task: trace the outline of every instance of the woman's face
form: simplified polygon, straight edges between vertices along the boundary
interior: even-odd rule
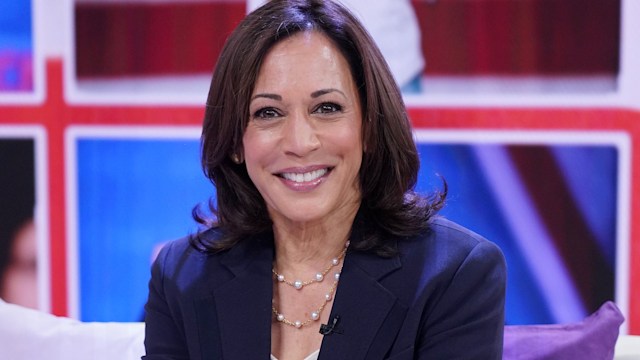
[[[356,212],[360,203],[360,191],[358,175],[362,159],[362,141],[361,136],[362,116],[358,92],[346,60],[332,42],[325,36],[314,31],[297,34],[275,45],[264,58],[249,105],[250,119],[243,137],[243,148],[248,174],[266,202],[271,217],[274,221],[283,220],[304,223],[324,220],[331,216],[342,216]]]

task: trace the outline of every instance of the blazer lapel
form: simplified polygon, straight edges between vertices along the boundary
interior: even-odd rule
[[[238,244],[227,253],[222,256],[221,263],[228,268],[232,275],[230,280],[213,289],[212,297],[201,299],[197,302],[198,312],[198,320],[201,343],[210,337],[207,332],[214,336],[216,326],[220,335],[219,346],[211,346],[205,343],[201,344],[203,359],[216,359],[221,357],[225,359],[268,359],[270,353],[272,281],[271,272],[273,254],[272,239],[261,238]]]
[[[269,236],[257,241],[239,244],[221,257],[222,267],[215,267],[218,272],[228,268],[228,273],[213,275],[230,278],[208,291],[208,295],[196,300],[195,304],[202,359],[268,359],[271,347],[271,320],[273,241]],[[340,316],[334,332],[323,339],[319,359],[367,359],[371,353],[378,358],[388,352],[407,311],[406,307],[398,303],[396,296],[381,284],[380,279],[401,267],[400,257],[385,258],[360,252],[350,251],[346,257],[330,317]],[[217,340],[215,333],[221,334]]]
[[[364,253],[351,252],[346,256],[331,314],[330,319],[339,316],[334,332],[324,337],[320,353],[319,359],[366,359],[368,354],[375,354],[378,358],[389,349],[406,313],[407,309],[398,303],[396,296],[378,282],[380,278],[401,267],[399,256],[384,258]]]

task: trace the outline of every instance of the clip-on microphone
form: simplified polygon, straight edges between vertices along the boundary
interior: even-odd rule
[[[321,324],[320,328],[319,333],[323,335],[329,335],[332,333],[341,333],[337,328],[336,330],[336,326],[340,318],[340,316],[339,315],[335,315],[332,320],[330,318],[330,324]]]

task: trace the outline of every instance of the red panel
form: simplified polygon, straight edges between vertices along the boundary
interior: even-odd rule
[[[423,51],[427,60],[426,74],[439,75],[565,75],[614,74],[618,72],[619,52],[620,0],[520,0],[516,1],[494,0],[442,0],[434,1],[414,0],[413,3],[421,26]]]
[[[422,31],[422,44],[427,62],[426,73],[437,75],[570,75],[617,74],[619,67],[620,0],[520,0],[516,1],[494,0],[441,0],[435,1],[413,0]],[[225,39],[245,13],[245,3],[241,1],[232,2],[141,3],[75,3],[77,75],[81,78],[90,77],[135,76],[211,72]]]
[[[75,14],[76,64],[78,77],[139,76],[169,74],[211,73],[224,42],[232,30],[245,15],[245,2],[173,2],[171,3],[75,3]]]

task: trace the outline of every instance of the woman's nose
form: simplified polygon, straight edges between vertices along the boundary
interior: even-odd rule
[[[287,124],[284,128],[283,141],[283,150],[288,154],[294,155],[298,157],[303,157],[317,149],[320,145],[320,140],[317,133],[317,130],[312,118],[306,113],[298,112],[291,114],[287,120]]]

